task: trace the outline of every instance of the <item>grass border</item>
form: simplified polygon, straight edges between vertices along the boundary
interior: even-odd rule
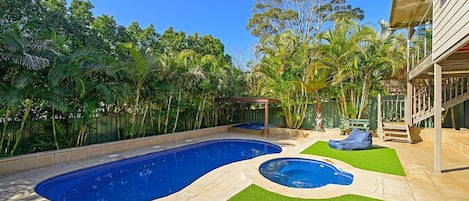
[[[229,199],[229,201],[327,201],[325,200],[332,201],[376,201],[380,200],[368,197],[352,194],[347,194],[340,196],[331,198],[319,199],[309,199],[290,197],[278,194],[264,189],[254,184],[252,184]]]
[[[347,163],[357,168],[367,170],[389,174],[401,176],[406,176],[405,172],[401,164],[398,156],[395,150],[391,148],[385,147],[374,146],[370,149],[366,150],[337,150],[329,147],[328,142],[324,141],[317,141],[317,142],[305,149],[300,153],[305,154],[323,156],[336,159]]]

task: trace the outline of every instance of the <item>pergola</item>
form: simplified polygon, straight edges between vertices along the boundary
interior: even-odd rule
[[[263,103],[264,105],[265,111],[264,132],[264,136],[267,137],[269,133],[268,120],[268,115],[269,113],[268,108],[268,104],[271,103],[278,103],[279,101],[275,99],[265,98],[214,98],[214,100],[215,126],[217,126],[218,120],[218,105],[220,102],[235,103]]]

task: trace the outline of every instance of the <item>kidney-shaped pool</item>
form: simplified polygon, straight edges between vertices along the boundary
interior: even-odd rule
[[[228,139],[216,140],[206,141],[131,158],[91,167],[79,170],[53,177],[41,182],[35,187],[35,191],[40,195],[51,200],[149,200],[163,197],[169,195],[182,189],[203,175],[214,169],[233,162],[249,159],[262,155],[274,153],[280,153],[282,149],[278,146],[270,143],[254,140]]]

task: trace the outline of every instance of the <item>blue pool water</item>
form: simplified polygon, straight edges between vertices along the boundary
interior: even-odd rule
[[[252,123],[248,122],[247,123],[243,123],[232,127],[237,128],[247,129],[256,130],[260,130],[264,129],[264,122],[256,122]],[[269,128],[270,127],[274,126],[272,124],[268,124]]]
[[[324,162],[310,159],[294,158],[279,158],[264,162],[259,169],[261,174],[268,179],[279,184],[290,187],[299,188],[315,188],[324,186],[328,184],[349,185],[353,182],[353,175],[347,172],[339,170],[331,164]]]
[[[40,195],[53,201],[58,200],[64,201],[75,200],[149,200],[169,195],[182,189],[203,175],[216,168],[234,162],[252,158],[262,155],[281,152],[281,148],[274,144],[253,140],[227,139],[223,140],[212,140],[140,156],[109,163],[75,171],[54,177],[41,182],[35,187],[35,191]]]

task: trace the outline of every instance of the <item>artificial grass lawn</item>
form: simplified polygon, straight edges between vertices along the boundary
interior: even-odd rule
[[[383,147],[373,147],[367,150],[362,150],[346,151],[333,149],[329,147],[327,142],[319,141],[302,151],[303,154],[307,154],[323,156],[343,161],[357,168],[390,174],[405,176],[405,173],[394,149]],[[372,198],[356,195],[349,194],[337,197],[325,199],[305,199],[288,197],[268,191],[258,186],[253,184],[229,199],[231,201],[260,201],[258,200],[267,201],[275,201],[279,200],[283,201],[296,200],[300,201],[313,200],[347,201],[367,201],[378,200]]]
[[[318,155],[332,158],[340,160],[349,164],[357,168],[390,174],[405,176],[405,173],[403,169],[399,159],[394,149],[383,147],[373,147],[367,150],[352,150],[354,151],[337,150],[329,147],[327,142],[323,141],[319,141],[309,147],[302,152],[304,154]]]
[[[229,199],[229,201],[286,201],[308,201],[306,200],[315,201],[327,200],[330,201],[376,201],[377,199],[356,195],[349,194],[337,197],[324,199],[308,199],[294,198],[281,195],[268,191],[256,185],[253,184],[248,187],[239,193]]]

